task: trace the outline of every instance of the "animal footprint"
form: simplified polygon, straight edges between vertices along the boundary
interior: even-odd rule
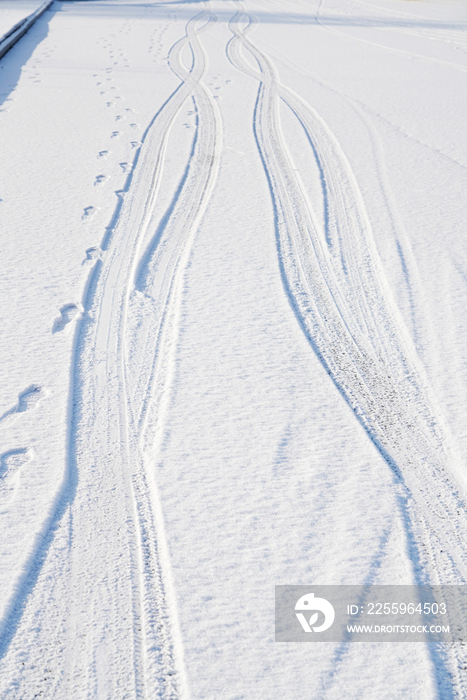
[[[100,158],[98,159],[105,158],[109,155],[109,151],[104,150],[104,151],[99,152],[98,156],[96,157]]]
[[[95,259],[100,257],[100,255],[101,249],[97,247],[91,247],[86,250],[86,258],[83,262],[95,260]]]
[[[62,331],[68,324],[76,318],[80,311],[75,304],[71,303],[64,306],[60,309],[60,318],[55,319],[53,327],[52,332],[55,333]]]
[[[38,404],[39,400],[43,397],[44,393],[41,387],[36,385],[32,385],[26,389],[26,390],[19,394],[18,399],[17,413],[24,412],[33,408]]]
[[[30,457],[29,450],[22,448],[8,451],[1,455],[0,460],[0,478],[3,480],[7,473],[10,475],[29,461]]]
[[[92,206],[91,206],[84,208],[84,212],[82,216],[82,220],[89,220],[93,217],[96,212],[96,208]]]
[[[141,142],[139,141],[131,141],[131,144],[132,148],[137,148],[141,146]]]
[[[0,421],[12,414],[25,412],[34,408],[35,408],[39,401],[44,397],[45,393],[41,386],[35,385],[31,385],[18,395],[18,400],[15,405],[0,417]]]
[[[111,138],[118,138],[116,137],[120,136],[120,132],[119,131],[116,131],[112,132]]]
[[[107,178],[105,175],[99,175],[95,177],[97,178],[96,179],[94,183],[94,186],[98,186],[104,183]]]
[[[11,491],[14,489],[16,478],[21,468],[32,459],[33,455],[32,450],[21,448],[7,451],[0,456],[0,493],[5,494],[5,491]]]
[[[119,163],[119,164],[122,169],[124,173],[129,172],[131,169],[131,165],[130,165],[126,162],[124,162]]]

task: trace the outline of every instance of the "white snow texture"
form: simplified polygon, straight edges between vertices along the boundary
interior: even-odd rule
[[[0,695],[1,699],[196,700],[415,700],[467,698],[467,656],[463,644],[289,644],[274,642],[274,584],[465,584],[467,580],[467,197],[466,83],[467,75],[467,4],[460,0],[155,0],[0,0],[0,188],[0,329]]]

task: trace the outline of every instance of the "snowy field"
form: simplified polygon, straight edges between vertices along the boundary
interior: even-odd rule
[[[43,3],[41,0],[0,0],[0,39],[20,22],[40,8]]]
[[[327,700],[438,699],[467,698],[467,653],[462,645],[404,644],[279,644],[274,642],[274,584],[463,584],[467,582],[467,138],[467,3],[462,0],[190,0],[92,0],[54,3],[0,62],[0,404],[0,695],[1,699]],[[0,0],[0,35],[42,3]]]

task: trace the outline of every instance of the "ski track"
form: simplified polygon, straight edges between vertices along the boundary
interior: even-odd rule
[[[422,38],[428,38],[444,45],[449,45],[449,48],[453,47],[457,50],[467,53],[467,44],[464,40],[462,29],[453,29],[449,30],[439,26],[437,20],[431,20],[432,26],[414,28],[414,24],[420,21],[420,17],[415,15],[404,12],[395,12],[393,8],[391,11],[392,17],[397,16],[401,19],[400,28],[403,31]],[[375,8],[362,0],[352,0],[354,5],[374,10]],[[387,13],[390,11],[381,6],[377,8],[379,12]],[[451,65],[456,68],[456,63]],[[406,26],[402,23],[406,21]]]
[[[345,15],[323,15],[324,0],[319,0],[316,11],[310,11],[309,5],[295,2],[295,7],[306,14],[310,14],[310,19],[323,29],[351,40],[372,46],[382,50],[409,57],[417,60],[455,69],[467,73],[467,66],[449,61],[381,44],[357,37],[336,28],[328,23],[331,17],[336,25],[335,19],[344,19],[351,27],[354,17]],[[452,46],[456,49],[466,53],[467,45],[462,39],[461,30],[448,30],[440,28],[437,24],[436,20],[432,20],[432,26],[426,28],[414,27],[414,21],[420,21],[420,17],[399,12],[397,13],[391,8],[391,20],[396,13],[401,19],[400,23],[391,27],[401,32],[409,33],[419,38],[433,40],[440,44]],[[368,26],[376,26],[380,25],[383,30],[387,28],[384,18],[374,17],[368,17]],[[354,4],[370,8],[373,12],[376,8],[358,0],[353,0]],[[390,12],[381,6],[377,8],[379,12]],[[283,4],[274,2],[273,4],[283,9]],[[364,26],[359,19],[356,26]]]
[[[464,501],[447,470],[448,457],[443,448],[443,431],[434,409],[422,368],[394,303],[378,257],[370,225],[354,174],[336,139],[316,112],[294,92],[281,84],[272,61],[247,37],[255,23],[255,18],[245,13],[239,2],[239,10],[230,22],[233,37],[228,46],[228,55],[233,65],[260,82],[254,118],[254,131],[274,204],[279,262],[286,292],[302,329],[330,376],[375,445],[399,478],[405,511],[409,516],[407,537],[418,550],[420,569],[413,572],[418,581],[444,584],[463,583],[467,578],[467,515]],[[281,128],[279,113],[280,99],[290,108],[305,132],[312,156],[319,168],[325,206],[325,222],[318,221],[290,155]],[[462,652],[457,649],[451,664],[457,690],[465,694],[466,685],[460,672]],[[244,56],[244,49],[255,60],[256,68]]]
[[[395,54],[404,55],[420,61],[438,65],[444,67],[452,68],[461,72],[467,72],[467,66],[425,55],[369,41],[352,35],[329,26],[324,17],[320,16],[324,4],[323,0],[319,0],[319,4],[316,13],[316,22],[324,29],[337,34],[343,36],[356,42],[360,42]],[[401,30],[410,30],[413,35],[421,38],[426,39],[426,35],[423,31],[414,29],[408,25],[407,27],[401,26]],[[437,37],[436,40],[444,44],[449,42]],[[462,45],[465,50],[465,44],[462,44]]]
[[[60,574],[69,593],[63,603],[68,624],[62,684],[55,687],[70,697],[161,698],[172,700],[190,697],[183,666],[183,655],[162,515],[154,475],[156,452],[154,445],[169,398],[186,264],[194,237],[214,187],[219,168],[222,136],[221,119],[216,103],[202,80],[207,68],[207,58],[198,37],[216,19],[205,2],[204,9],[187,23],[185,37],[172,46],[169,65],[182,82],[154,117],[128,177],[126,191],[121,193],[117,209],[100,249],[87,249],[85,258],[92,261],[82,307],[72,303],[62,307],[51,331],[60,332],[74,320],[76,343],[71,374],[70,465],[55,519],[66,513],[69,546]],[[169,212],[164,215],[157,209],[157,197],[164,173],[164,164],[174,122],[188,100],[193,100],[197,114],[197,132],[188,164]],[[1,454],[1,486],[31,458],[24,448]],[[19,396],[18,404],[3,416],[32,408],[43,393],[33,385]],[[133,350],[142,360],[135,380],[131,363]],[[9,609],[21,609],[26,588],[21,587],[18,599]],[[49,544],[56,521],[40,541]],[[148,303],[141,318],[139,305],[141,298]],[[183,58],[191,52],[191,65],[186,67]],[[131,335],[142,323],[145,333]],[[30,586],[42,584],[35,577]],[[87,640],[76,646],[76,639]]]

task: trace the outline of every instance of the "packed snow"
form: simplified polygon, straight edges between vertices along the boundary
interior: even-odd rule
[[[0,434],[0,698],[217,700],[466,699],[467,659],[463,644],[291,644],[274,642],[274,584],[465,584],[467,580],[467,468],[467,142],[465,135],[467,52],[467,6],[463,0],[166,0],[54,1],[0,61],[0,249],[1,253]],[[0,0],[1,37],[44,4],[31,0]]]
[[[39,9],[43,3],[41,0],[1,0],[0,5],[0,40],[4,35],[9,33],[13,29],[20,23]]]

